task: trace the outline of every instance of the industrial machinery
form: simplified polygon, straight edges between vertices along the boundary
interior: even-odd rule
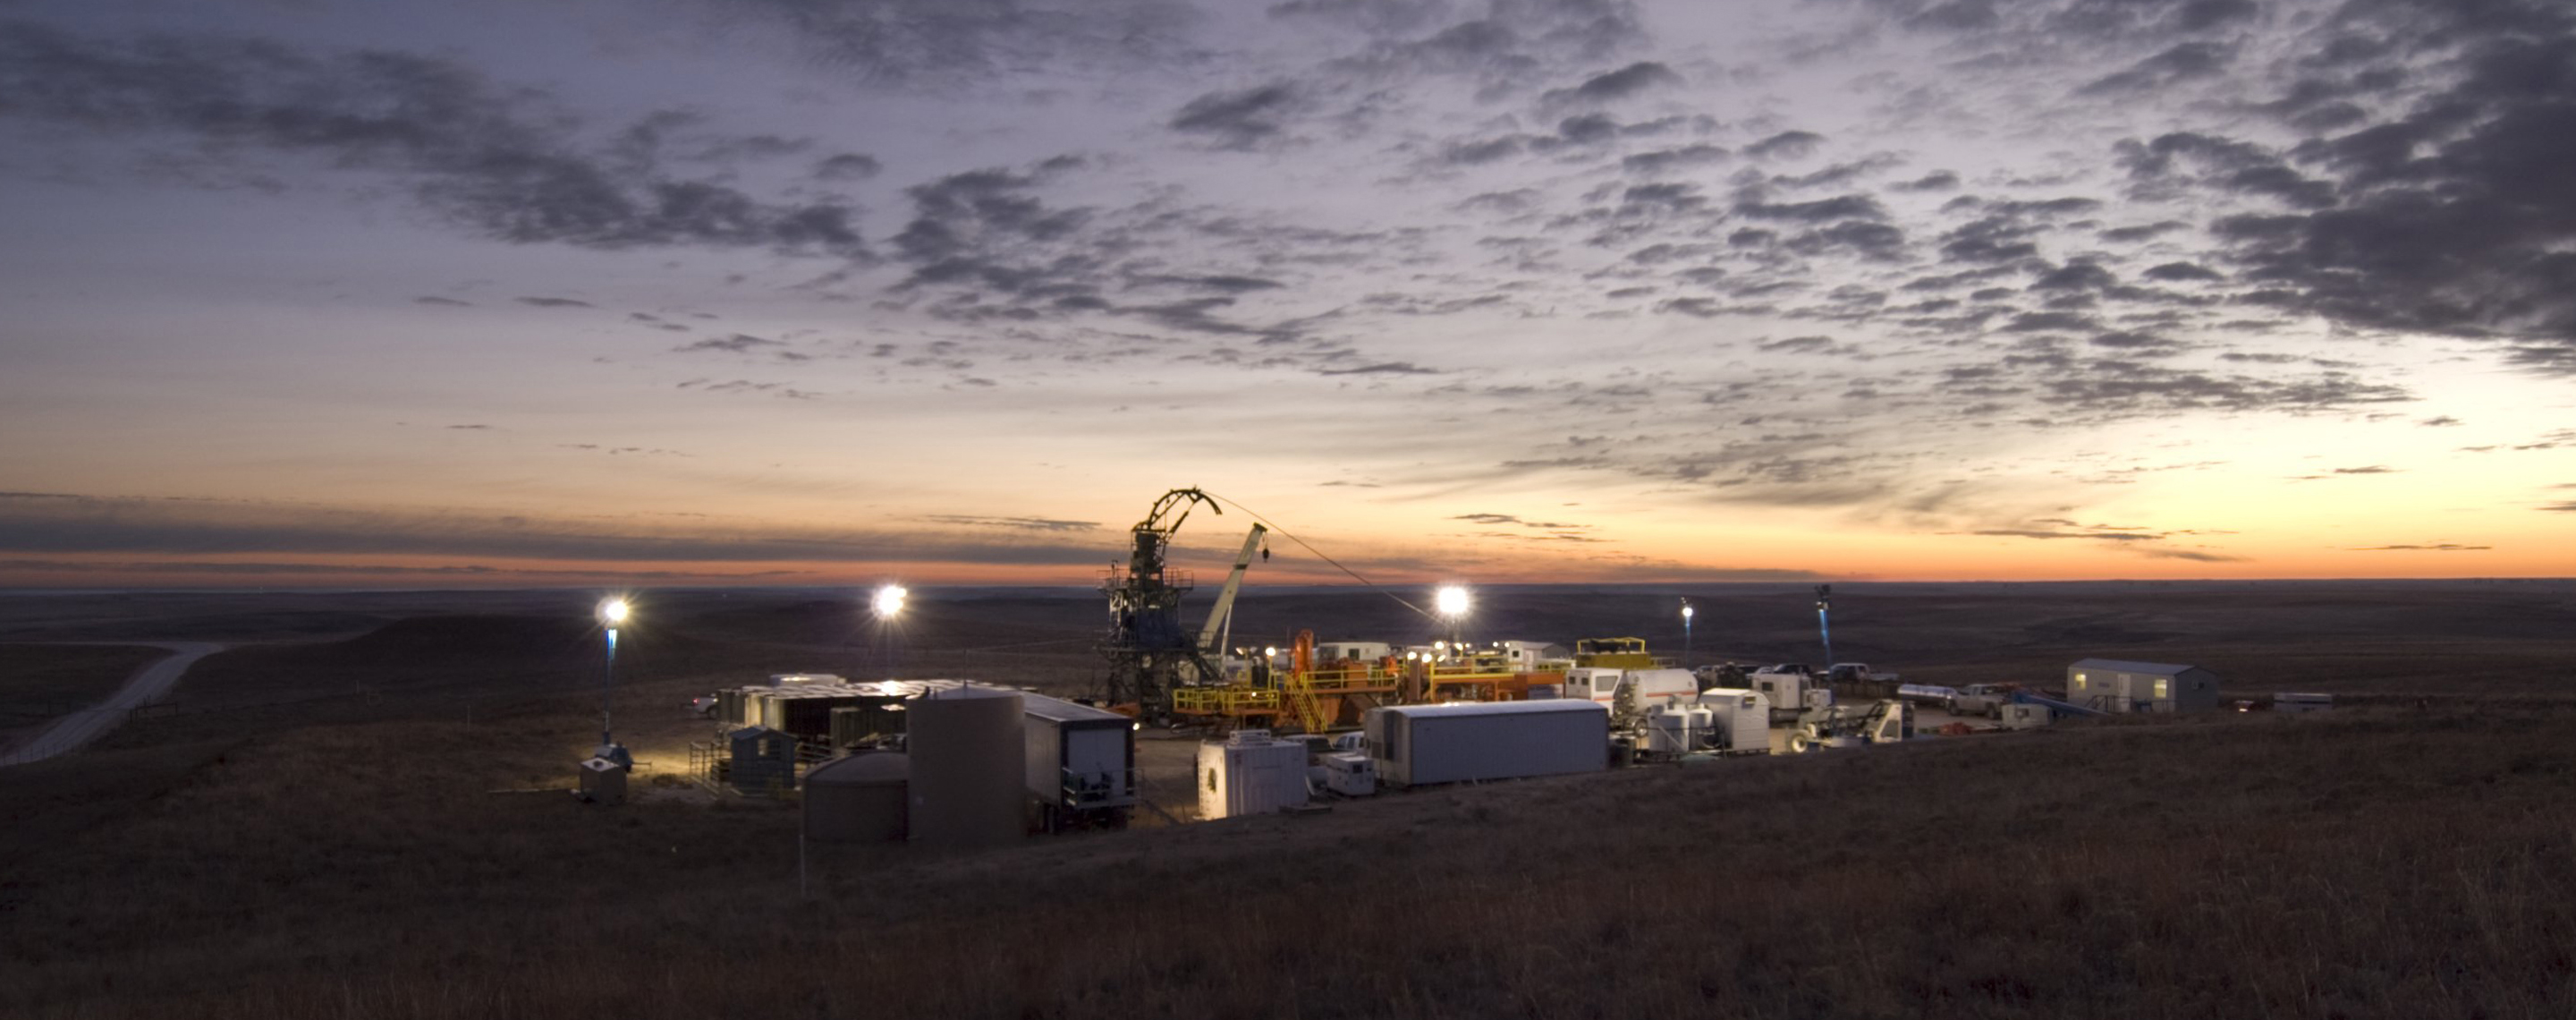
[[[1197,488],[1172,489],[1157,500],[1146,518],[1132,527],[1129,561],[1111,565],[1101,587],[1109,602],[1110,626],[1098,649],[1110,664],[1101,692],[1106,703],[1155,722],[1168,721],[1172,714],[1172,693],[1181,684],[1221,676],[1203,651],[1201,643],[1180,622],[1180,602],[1192,586],[1188,572],[1169,570],[1165,561],[1170,539],[1193,509],[1202,503],[1221,515],[1214,499]]]
[[[1818,749],[1902,742],[1913,735],[1913,712],[1911,704],[1891,698],[1862,706],[1828,704],[1801,712],[1790,734],[1788,745],[1791,753],[1803,753]]]

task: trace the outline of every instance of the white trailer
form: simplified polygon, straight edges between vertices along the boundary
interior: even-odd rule
[[[1368,748],[1382,782],[1399,786],[1605,771],[1608,760],[1608,707],[1599,701],[1570,699],[1382,707],[1370,709],[1363,718]]]
[[[1629,684],[1636,688],[1638,704],[1643,707],[1693,700],[1699,692],[1698,679],[1687,669],[1650,669],[1628,670],[1598,667],[1579,667],[1568,670],[1560,697],[1609,704],[1615,701],[1620,687]]]
[[[1699,704],[1711,710],[1714,716],[1712,744],[1714,748],[1736,753],[1770,753],[1770,702],[1768,696],[1758,691],[1747,689],[1712,688],[1699,694]]]
[[[1067,822],[1121,822],[1136,802],[1134,745],[1135,721],[1119,713],[1033,693],[1023,693],[1026,788],[1040,807],[1045,829],[1052,831]]]
[[[1200,818],[1204,820],[1272,813],[1302,806],[1308,801],[1307,750],[1305,742],[1272,739],[1266,730],[1240,730],[1223,742],[1203,742],[1199,747],[1197,771]]]

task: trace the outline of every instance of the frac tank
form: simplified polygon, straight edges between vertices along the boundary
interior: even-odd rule
[[[1015,691],[970,686],[927,693],[909,704],[909,834],[914,842],[949,847],[991,846],[1016,841],[1025,835],[1023,701]]]

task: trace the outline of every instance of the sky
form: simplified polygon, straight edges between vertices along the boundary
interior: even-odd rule
[[[0,0],[0,587],[1089,583],[1164,490],[1195,485],[1226,500],[1183,525],[1179,562],[1220,572],[1257,514],[1281,531],[1255,581],[1537,581],[2576,576],[2576,8],[2544,0],[1803,0],[1056,0],[463,0],[410,6],[323,0]]]

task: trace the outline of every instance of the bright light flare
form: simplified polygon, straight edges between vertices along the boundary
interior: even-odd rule
[[[631,614],[631,605],[624,598],[611,598],[600,603],[597,611],[599,620],[610,628],[616,628],[627,622]]]
[[[908,597],[908,590],[898,585],[889,584],[876,589],[871,602],[873,613],[880,619],[890,619],[900,614]]]
[[[1695,610],[1690,604],[1684,603],[1680,610],[1682,618],[1687,621],[1693,617]]]
[[[1451,585],[1438,588],[1435,597],[1435,608],[1441,615],[1453,618],[1464,616],[1470,609],[1470,599],[1468,590],[1464,586]]]

